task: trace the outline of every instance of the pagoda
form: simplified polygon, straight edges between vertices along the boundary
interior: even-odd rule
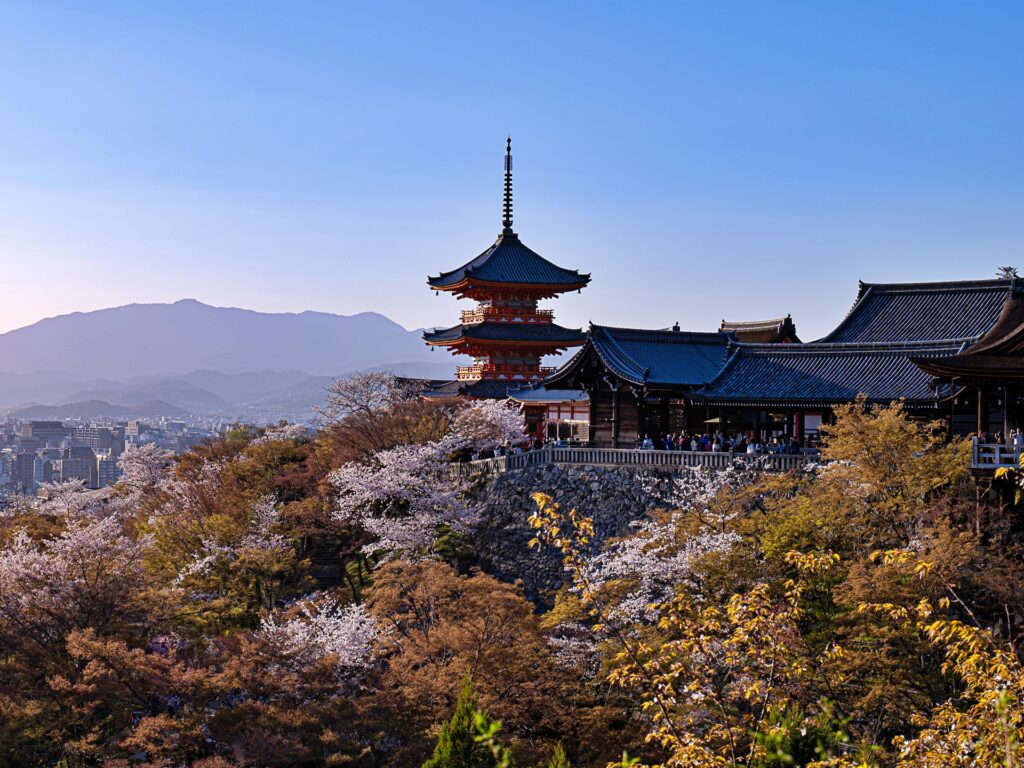
[[[431,288],[475,301],[477,306],[461,313],[461,323],[452,327],[424,332],[424,339],[431,347],[447,347],[452,353],[469,355],[473,360],[472,365],[457,367],[456,380],[434,388],[430,393],[436,396],[465,396],[477,398],[505,398],[509,392],[540,380],[553,370],[541,366],[541,358],[584,344],[585,336],[581,329],[570,329],[555,324],[552,310],[539,308],[537,303],[569,291],[582,289],[590,282],[590,275],[560,267],[545,259],[524,244],[513,230],[511,138],[508,138],[505,159],[502,229],[496,241],[474,259],[453,270],[427,279]]]

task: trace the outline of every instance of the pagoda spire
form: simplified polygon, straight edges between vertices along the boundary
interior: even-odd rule
[[[503,196],[503,234],[512,234],[513,213],[512,200],[512,163],[511,138],[509,135],[507,142],[505,161],[504,189]]]

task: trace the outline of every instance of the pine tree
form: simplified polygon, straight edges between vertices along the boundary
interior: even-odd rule
[[[484,745],[477,743],[475,739],[474,716],[476,709],[476,700],[469,675],[465,676],[452,718],[442,725],[441,731],[432,757],[423,764],[423,768],[494,768],[495,760]]]
[[[547,764],[547,768],[571,768],[571,765],[560,742],[555,747],[552,756]]]

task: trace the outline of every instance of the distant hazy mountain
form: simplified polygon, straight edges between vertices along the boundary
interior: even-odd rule
[[[0,335],[0,410],[25,418],[182,416],[187,414],[259,421],[309,420],[332,379],[356,370],[386,369],[405,376],[433,379],[451,378],[460,359],[428,351],[418,331],[409,331],[375,312],[343,317],[324,313],[276,314],[211,307],[189,299],[171,304],[134,305],[57,317]]]
[[[409,331],[377,312],[346,316],[315,312],[271,314],[242,309],[212,307],[190,299],[169,304],[138,304],[55,317],[0,335],[0,370],[21,374],[55,369],[75,377],[115,380],[169,372],[208,370],[228,374],[258,371],[301,371],[311,375],[337,375],[347,371],[411,363],[436,363],[442,361],[424,345],[419,331]]]
[[[187,415],[188,411],[161,401],[151,401],[132,406],[113,405],[100,399],[59,405],[32,405],[12,411],[12,415],[24,419],[97,418],[101,417],[122,418],[134,417],[139,418],[164,416],[169,417],[181,417]]]

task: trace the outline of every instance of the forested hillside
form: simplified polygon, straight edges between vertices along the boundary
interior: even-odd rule
[[[263,431],[239,430],[177,458],[151,447],[125,453],[123,481],[114,489],[91,492],[73,483],[46,485],[38,497],[16,499],[0,518],[0,766],[193,766],[219,768],[250,766],[664,766],[689,767],[1018,766],[1024,764],[1024,673],[1017,650],[1024,600],[1021,532],[1011,488],[1000,503],[979,500],[964,446],[907,417],[898,403],[884,409],[846,408],[828,431],[822,465],[780,476],[745,468],[681,472],[624,538],[594,542],[599,507],[571,509],[557,505],[559,488],[536,488],[533,549],[559,555],[566,571],[561,588],[538,603],[479,567],[490,555],[473,548],[488,483],[451,474],[449,462],[518,441],[523,417],[502,403],[423,401],[385,374],[363,374],[332,387],[326,425],[312,440],[287,425]]]

